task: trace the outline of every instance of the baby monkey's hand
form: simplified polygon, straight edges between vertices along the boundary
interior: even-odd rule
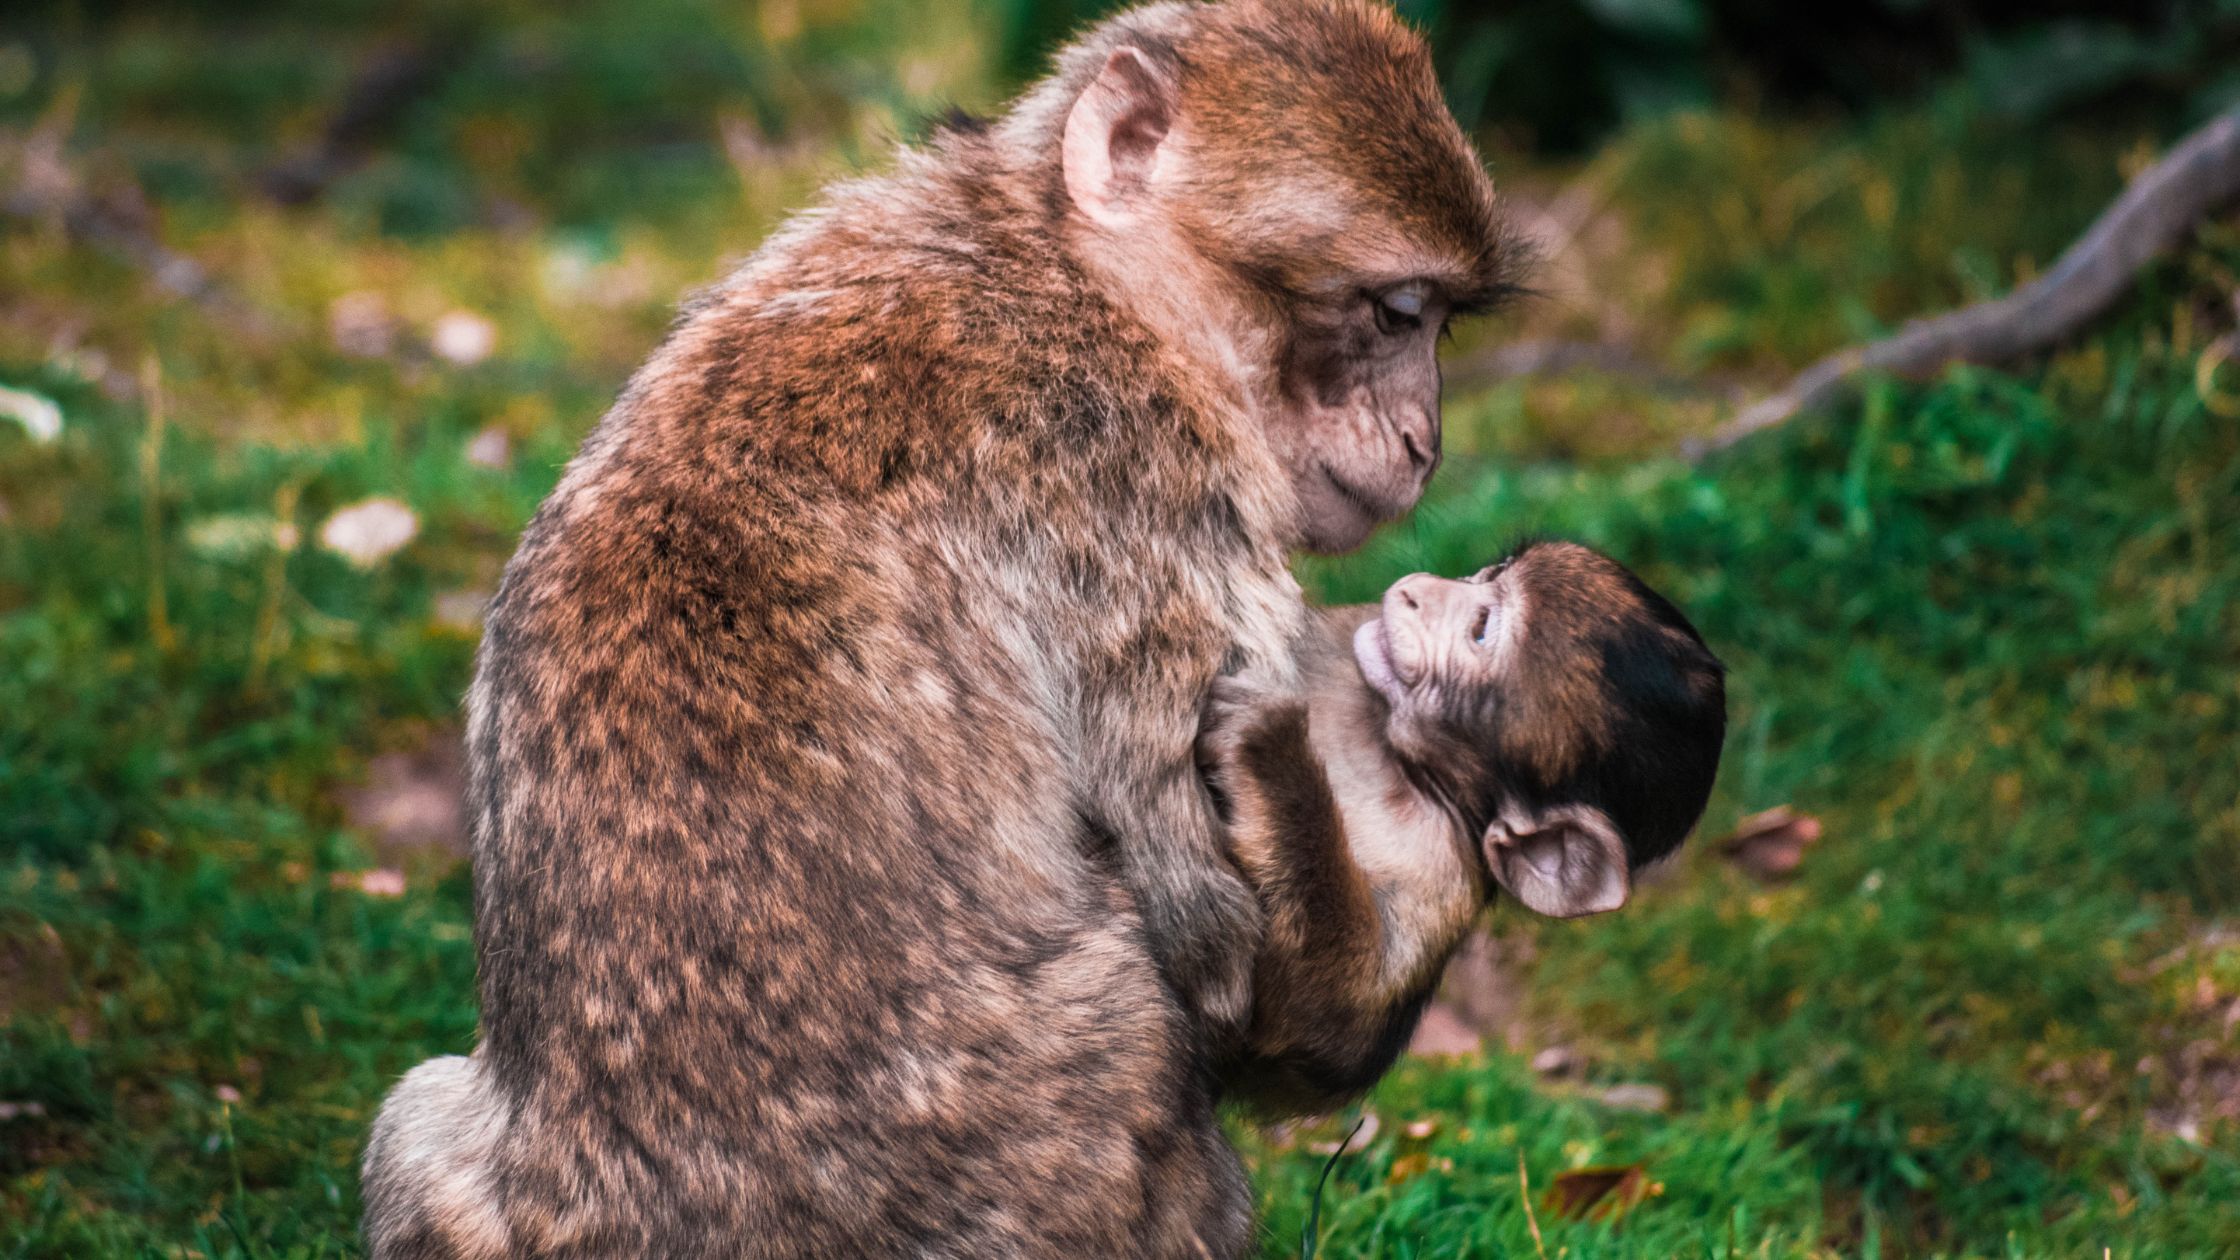
[[[1318,773],[1308,742],[1308,705],[1302,692],[1275,680],[1250,673],[1216,677],[1204,705],[1196,748],[1198,764],[1229,828],[1230,858],[1256,887],[1277,855],[1279,836],[1271,814],[1270,787],[1303,773]]]
[[[1247,772],[1246,751],[1250,745],[1264,745],[1275,728],[1297,724],[1303,727],[1306,717],[1306,701],[1299,692],[1264,676],[1241,672],[1215,677],[1203,706],[1195,753],[1201,770],[1224,802],[1236,800],[1239,777]]]

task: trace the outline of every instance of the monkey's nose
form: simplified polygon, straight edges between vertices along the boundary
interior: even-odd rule
[[[1440,422],[1435,414],[1419,413],[1401,420],[1397,426],[1406,456],[1412,469],[1419,477],[1426,476],[1438,461],[1440,453]]]
[[[1430,456],[1422,449],[1413,433],[1403,432],[1402,437],[1405,450],[1411,464],[1420,470],[1429,460]]]

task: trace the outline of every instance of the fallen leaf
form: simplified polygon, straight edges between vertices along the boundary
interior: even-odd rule
[[[1646,1199],[1662,1192],[1663,1186],[1648,1179],[1643,1164],[1592,1166],[1558,1173],[1544,1197],[1543,1209],[1553,1216],[1568,1219],[1616,1220]]]
[[[1718,851],[1731,862],[1758,880],[1771,882],[1792,877],[1801,865],[1805,851],[1820,840],[1824,830],[1819,819],[1784,805],[1744,818],[1732,833],[1715,844]]]
[[[407,888],[406,878],[401,871],[393,868],[377,868],[356,872],[336,872],[331,876],[330,886],[340,889],[353,889],[370,896],[390,897],[401,896]]]
[[[1395,1159],[1388,1173],[1387,1183],[1396,1185],[1420,1175],[1429,1170],[1431,1166],[1431,1156],[1425,1152],[1416,1152]]]

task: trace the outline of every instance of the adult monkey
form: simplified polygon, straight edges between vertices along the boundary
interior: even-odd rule
[[[385,1102],[365,1160],[366,1232],[374,1256],[1236,1256],[1249,1242],[1248,1190],[1213,1118],[1213,1068],[1243,1025],[1259,918],[1192,761],[1200,698],[1224,666],[1276,671],[1305,615],[1286,552],[1345,549],[1414,503],[1439,454],[1436,337],[1448,318],[1501,297],[1512,265],[1479,160],[1445,111],[1422,43],[1385,10],[1348,0],[1144,8],[1097,27],[1000,121],[951,126],[885,176],[839,189],[696,303],[591,437],[527,532],[491,612],[470,709],[483,1039],[474,1056],[424,1063]]]

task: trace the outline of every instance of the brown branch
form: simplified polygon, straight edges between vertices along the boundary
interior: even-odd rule
[[[1993,363],[2010,361],[2066,340],[2113,305],[2145,264],[2180,244],[2204,217],[2240,197],[2240,109],[2235,107],[2194,132],[2140,176],[2042,276],[2005,297],[1908,324],[1893,336],[1831,355],[1810,366],[1778,392],[1750,406],[1710,436],[1688,445],[1691,457],[1723,450],[1750,436],[1841,397],[1860,373],[1875,372],[1919,379],[1954,361]]]
[[[410,107],[438,85],[447,66],[446,57],[421,44],[387,48],[374,54],[359,70],[349,86],[341,104],[316,144],[283,160],[265,172],[262,183],[267,194],[283,205],[304,205],[322,196],[335,179],[351,170],[382,135],[394,129]]]

